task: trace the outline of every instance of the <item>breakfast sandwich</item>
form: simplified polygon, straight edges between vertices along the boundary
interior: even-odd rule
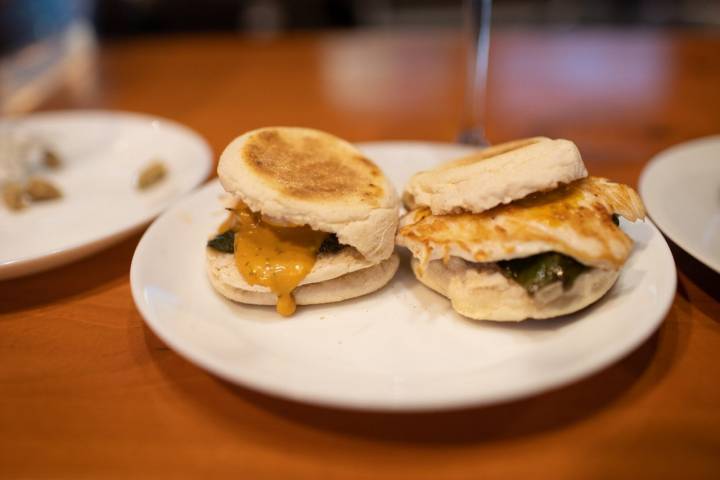
[[[612,287],[631,251],[633,242],[619,227],[618,216],[634,221],[645,217],[644,207],[637,193],[628,186],[589,176],[576,146],[570,141],[538,137],[498,145],[415,175],[410,181],[403,196],[408,212],[401,220],[396,242],[412,251],[411,266],[418,280],[430,288],[449,298],[454,309],[466,317],[483,320],[508,321],[549,318],[578,311],[598,300]]]
[[[250,131],[232,141],[221,155],[218,167],[219,179],[228,196],[225,205],[230,214],[207,244],[207,269],[211,283],[220,294],[237,302],[260,305],[275,305],[280,315],[291,315],[298,305],[336,302],[370,293],[384,286],[395,274],[399,263],[394,251],[394,239],[398,222],[399,201],[392,186],[379,168],[348,142],[318,130],[288,127],[271,127]]]

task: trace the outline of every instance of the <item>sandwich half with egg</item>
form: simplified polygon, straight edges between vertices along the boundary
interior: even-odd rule
[[[393,187],[380,169],[347,141],[317,130],[291,127],[270,127],[250,131],[232,141],[221,154],[217,174],[228,196],[225,200],[228,216],[207,244],[207,269],[210,281],[218,292],[229,299],[246,304],[275,305],[280,315],[291,315],[299,305],[336,302],[370,293],[384,286],[395,275],[399,261],[394,252],[394,239],[398,222],[399,201]]]
[[[628,186],[589,176],[576,146],[567,140],[536,137],[493,146],[412,177],[402,198],[409,212],[401,218],[396,242],[412,251],[412,268],[419,281],[448,298],[456,312],[472,319],[502,321],[549,318],[578,311],[601,298],[614,284],[632,249],[633,241],[618,225],[618,215],[634,222],[645,217],[644,207],[637,193]]]

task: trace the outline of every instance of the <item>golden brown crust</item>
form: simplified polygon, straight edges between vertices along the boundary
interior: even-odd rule
[[[290,197],[306,200],[337,201],[355,201],[376,207],[385,194],[383,176],[377,166],[355,151],[351,151],[344,145],[329,135],[316,133],[309,135],[301,130],[267,128],[259,131],[246,140],[238,161],[244,161],[252,172],[263,181]]]
[[[257,212],[277,223],[288,225],[309,225],[313,230],[336,234],[340,243],[354,247],[369,261],[378,262],[389,257],[393,250],[398,218],[398,201],[393,186],[378,168],[350,143],[327,133],[312,129],[293,127],[267,127],[248,132],[234,139],[222,152],[218,165],[218,177],[225,190],[245,203],[252,211]],[[249,156],[246,152],[246,144],[254,145]],[[312,154],[321,147],[323,151]]]

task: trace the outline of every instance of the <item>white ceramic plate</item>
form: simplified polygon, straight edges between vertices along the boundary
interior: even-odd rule
[[[640,192],[649,214],[660,229],[681,248],[720,274],[720,134],[676,145],[656,155],[645,168],[639,182]]]
[[[675,290],[675,267],[667,245],[652,223],[622,224],[637,244],[616,286],[603,300],[581,313],[559,319],[511,324],[470,321],[454,313],[446,300],[415,281],[405,259],[395,279],[381,291],[354,300],[322,306],[301,306],[292,318],[280,318],[272,308],[234,304],[215,293],[206,278],[204,243],[226,214],[217,202],[222,190],[217,181],[203,187],[157,219],[139,243],[130,269],[133,299],[152,330],[173,349],[200,366],[221,377],[264,392],[311,403],[348,408],[387,410],[432,410],[493,403],[540,392],[589,375],[631,351],[658,327],[670,306]],[[400,189],[413,172],[464,152],[460,147],[440,144],[386,142],[361,146],[367,155],[378,163]]]
[[[35,114],[12,121],[12,127],[41,139],[57,151],[63,162],[63,168],[55,172],[44,172],[45,176],[58,185],[65,196],[60,200],[34,204],[19,212],[12,212],[0,203],[0,280],[45,270],[88,255],[128,235],[149,221],[181,196],[200,184],[208,176],[212,163],[211,149],[200,136],[188,128],[168,120],[134,113],[91,111],[68,111]],[[134,187],[138,173],[152,159],[161,159],[168,167],[168,175],[158,184],[141,192]],[[0,128],[10,128],[9,121],[0,122]]]

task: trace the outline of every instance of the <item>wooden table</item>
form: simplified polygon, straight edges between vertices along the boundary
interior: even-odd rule
[[[200,370],[164,346],[145,326],[131,299],[128,269],[139,234],[92,257],[54,271],[0,283],[0,478],[159,478],[163,477],[436,479],[441,478],[720,478],[720,277],[675,249],[680,281],[673,306],[660,330],[628,357],[584,381],[547,394],[504,405],[446,413],[401,415],[344,412],[291,403],[230,385]],[[451,141],[458,131],[461,108],[463,52],[457,34],[445,31],[304,34],[275,39],[211,36],[140,39],[102,47],[99,84],[90,97],[58,96],[44,108],[95,107],[143,111],[176,119],[201,132],[218,153],[237,133],[266,124],[305,125],[326,129],[350,140],[411,139]],[[592,172],[635,185],[642,167],[655,152],[680,141],[714,133],[720,129],[720,37],[717,32],[643,31],[494,32],[489,89],[489,138],[492,142],[539,134],[576,140]]]

